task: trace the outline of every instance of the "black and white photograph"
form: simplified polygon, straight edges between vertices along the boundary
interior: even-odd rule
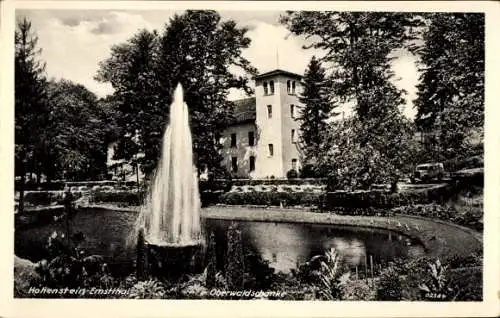
[[[8,197],[12,221],[5,229],[13,231],[12,292],[13,299],[76,299],[249,301],[283,302],[288,301],[341,302],[345,301],[450,303],[457,302],[479,303],[492,296],[485,293],[485,164],[485,10],[372,10],[368,4],[355,10],[328,8],[298,10],[296,4],[284,2],[266,9],[264,2],[233,6],[163,5],[128,8],[113,0],[115,7],[59,7],[56,0],[51,7],[15,7],[12,27],[13,105],[11,168],[13,197]]]

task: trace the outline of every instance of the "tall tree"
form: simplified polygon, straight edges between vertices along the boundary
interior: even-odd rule
[[[280,20],[294,34],[303,35],[313,43],[305,48],[321,49],[326,52],[322,59],[331,67],[330,80],[332,84],[331,99],[336,102],[353,102],[354,106],[356,126],[340,125],[340,129],[348,129],[348,141],[352,151],[343,150],[335,141],[330,145],[339,151],[332,150],[336,155],[329,160],[332,177],[337,180],[337,184],[352,184],[367,187],[374,182],[394,182],[402,172],[405,164],[398,154],[404,152],[405,145],[391,141],[399,140],[398,136],[408,131],[400,109],[404,101],[402,97],[403,91],[396,88],[391,80],[395,73],[391,70],[392,52],[410,43],[420,23],[419,16],[403,13],[377,12],[335,12],[304,11],[300,12],[288,12]],[[362,157],[366,159],[359,162],[361,173],[351,174],[342,174],[343,169],[337,168],[339,162],[348,161],[354,157]],[[371,162],[384,162],[391,163],[379,167],[377,176],[367,163]],[[338,183],[339,178],[347,178],[346,182]],[[409,141],[409,135],[402,138]],[[364,174],[374,175],[369,178]]]
[[[220,167],[219,145],[215,137],[223,129],[231,114],[233,104],[226,100],[230,89],[243,89],[250,92],[246,77],[236,75],[231,71],[235,66],[248,73],[255,73],[248,60],[241,56],[242,50],[250,45],[250,39],[245,36],[247,29],[238,28],[233,20],[223,21],[216,11],[187,11],[181,15],[175,15],[169,22],[160,36],[150,36],[142,32],[126,43],[113,48],[111,57],[101,63],[97,78],[111,83],[115,89],[115,94],[121,103],[130,105],[119,108],[126,119],[122,125],[122,138],[128,134],[140,136],[141,142],[139,146],[145,154],[142,164],[143,171],[147,173],[154,169],[160,154],[161,140],[174,90],[177,84],[181,83],[184,87],[185,101],[189,105],[191,130],[193,134],[193,146],[196,167],[214,169]],[[130,106],[134,95],[141,94],[144,102],[138,102]],[[119,156],[125,158],[136,150],[125,148]],[[142,73],[144,78],[142,86],[137,87],[138,79]]]
[[[39,149],[43,147],[44,141],[44,128],[48,119],[48,114],[46,100],[46,91],[45,64],[38,59],[41,51],[37,46],[38,37],[32,30],[31,22],[25,18],[18,22],[15,33],[15,155],[16,175],[20,174],[21,178],[20,197],[19,211],[23,211],[24,187],[26,174],[28,165],[31,167],[38,166],[36,155],[41,153]],[[31,168],[29,172],[34,171]]]
[[[158,33],[145,30],[141,30],[126,42],[112,47],[110,57],[104,61],[100,62],[100,68],[96,77],[99,81],[110,82],[115,90],[111,100],[117,107],[117,116],[116,125],[119,127],[116,138],[118,142],[115,151],[115,159],[122,159],[131,160],[140,152],[148,153],[146,160],[156,159],[155,155],[149,157],[150,149],[160,147],[155,142],[151,143],[153,138],[156,142],[161,137],[162,125],[169,110],[164,96],[160,95],[158,88],[157,62],[156,58],[158,47]],[[142,162],[147,172],[151,171],[149,162]]]
[[[50,133],[50,147],[54,160],[52,164],[53,169],[59,171],[66,171],[66,178],[75,180],[88,179],[95,179],[106,170],[106,158],[107,154],[106,133],[109,128],[105,121],[107,117],[106,109],[102,108],[96,96],[82,85],[66,80],[61,80],[57,82],[53,81],[49,82],[48,91],[48,99],[51,112],[51,125],[47,127]]]
[[[331,111],[336,107],[331,101],[329,95],[329,86],[325,74],[325,70],[318,59],[313,56],[307,68],[302,81],[303,92],[299,97],[299,101],[303,104],[297,119],[300,123],[300,145],[303,155],[304,167],[309,166],[312,170],[317,167],[314,163],[318,153],[323,146],[325,137],[328,132],[329,128],[327,120],[333,116],[339,115]]]
[[[422,46],[414,50],[420,55],[421,74],[415,104],[417,108],[416,122],[419,130],[426,132],[435,132],[430,137],[431,146],[425,149],[432,158],[442,160],[448,159],[469,154],[471,146],[467,140],[471,133],[471,128],[481,128],[484,123],[484,14],[476,13],[434,13],[427,16],[428,27],[424,33]]]

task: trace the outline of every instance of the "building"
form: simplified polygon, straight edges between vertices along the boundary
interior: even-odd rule
[[[220,141],[223,145],[223,166],[236,178],[284,178],[289,170],[293,169],[298,171],[300,167],[298,140],[299,125],[296,119],[300,106],[297,94],[300,92],[300,85],[301,75],[277,69],[255,77],[255,96],[235,101],[234,119],[222,133]],[[140,180],[144,177],[141,171],[137,172],[134,165],[125,160],[113,160],[115,142],[109,144],[107,161],[110,178],[118,180]]]
[[[293,169],[298,171],[300,167],[298,140],[299,124],[296,119],[300,105],[298,98],[300,91],[300,85],[301,75],[278,69],[255,76],[255,97],[234,101],[235,105],[234,120],[223,132],[221,138],[223,158],[223,164],[234,178],[284,178],[289,170]]]

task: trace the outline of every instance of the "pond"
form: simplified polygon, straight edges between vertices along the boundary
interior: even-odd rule
[[[375,264],[389,261],[395,258],[413,258],[425,254],[425,250],[421,244],[394,232],[376,229],[345,226],[304,224],[299,223],[255,222],[237,221],[242,234],[243,250],[257,252],[262,259],[268,261],[270,266],[277,272],[288,273],[302,263],[332,247],[337,250],[346,264],[352,268],[358,266],[363,267],[371,258]],[[71,231],[84,233],[84,247],[89,253],[103,255],[109,264],[118,269],[121,274],[129,274],[133,269],[133,262],[135,258],[135,250],[126,246],[126,238],[131,231],[137,214],[132,212],[125,212],[100,209],[79,211],[71,220]],[[37,261],[44,257],[44,247],[50,234],[56,231],[65,232],[65,222],[56,222],[20,230],[15,232],[15,251],[17,256]],[[215,234],[219,267],[223,266],[222,261],[227,244],[226,231],[232,221],[208,219],[205,223],[205,232]]]

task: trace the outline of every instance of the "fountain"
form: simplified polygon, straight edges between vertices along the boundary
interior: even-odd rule
[[[137,237],[138,264],[137,265],[138,271],[148,271],[154,275],[167,276],[172,277],[194,269],[203,244],[200,220],[200,201],[198,189],[198,178],[193,162],[192,138],[189,126],[189,116],[187,106],[184,102],[182,86],[178,83],[170,109],[170,120],[163,137],[161,156],[146,199],[141,209],[135,228],[135,237]]]

